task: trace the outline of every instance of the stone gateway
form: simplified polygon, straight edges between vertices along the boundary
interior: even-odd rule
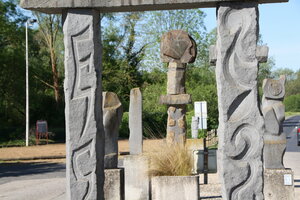
[[[259,51],[256,45],[258,36],[258,3],[289,2],[287,0],[163,0],[30,0],[21,0],[22,8],[49,13],[63,13],[64,42],[65,46],[65,99],[66,131],[67,199],[104,199],[103,189],[104,181],[104,135],[102,111],[101,63],[100,24],[100,12],[136,11],[197,8],[204,7],[218,7],[218,41],[212,58],[216,59],[216,71],[217,79],[220,122],[219,129],[219,162],[223,191],[223,199],[228,200],[254,199],[259,200],[264,199],[263,192],[263,162],[262,158],[263,146],[264,121],[259,108],[257,94],[257,78],[258,62],[264,60],[256,55],[265,51]],[[176,87],[169,90],[181,89]]]

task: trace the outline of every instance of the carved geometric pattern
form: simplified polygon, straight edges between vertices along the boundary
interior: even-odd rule
[[[98,199],[101,195],[103,182],[99,182],[103,176],[104,141],[103,130],[102,118],[97,118],[102,115],[101,109],[102,99],[101,88],[99,83],[100,77],[99,54],[98,56],[100,46],[99,42],[99,13],[91,9],[85,10],[71,10],[64,13],[64,23],[65,45],[66,52],[65,59],[65,68],[66,78],[65,82],[67,145],[67,169],[69,185],[67,193],[71,199]]]
[[[263,132],[263,119],[258,104],[257,81],[258,62],[256,58],[256,54],[258,26],[258,16],[257,3],[243,3],[239,2],[239,4],[233,3],[221,3],[218,12],[218,30],[217,53],[217,60],[216,71],[218,92],[219,114],[219,152],[218,159],[220,175],[223,189],[223,199],[228,200],[253,199],[259,200],[263,199],[263,181],[262,156],[263,142],[262,138]]]

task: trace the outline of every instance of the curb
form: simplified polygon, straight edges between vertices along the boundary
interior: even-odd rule
[[[33,157],[17,158],[12,158],[0,159],[0,161],[18,161],[33,160],[39,160],[54,159],[61,159],[66,158],[65,154],[64,156],[49,156]]]

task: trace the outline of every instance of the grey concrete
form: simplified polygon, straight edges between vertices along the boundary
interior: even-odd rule
[[[105,136],[105,150],[104,165],[105,169],[113,169],[117,168],[118,162],[118,145],[119,131],[119,127],[121,123],[123,112],[122,106],[120,101],[118,97],[115,93],[111,92],[104,92],[102,93],[103,97],[103,103],[102,107],[103,111],[103,121]]]
[[[123,168],[121,169],[105,169],[105,173],[104,192],[104,199],[107,200],[124,200],[124,170]]]
[[[148,175],[149,165],[149,159],[145,156],[133,156],[129,155],[131,156],[126,156],[124,157],[125,179],[125,200],[146,200],[150,199],[150,180]]]
[[[129,116],[129,131],[130,129],[129,146],[130,154],[133,155],[137,155],[142,153],[143,149],[143,137],[142,116],[142,96],[141,92],[139,88],[135,88],[130,91],[130,95]]]
[[[217,32],[218,38],[216,47],[217,51],[216,74],[218,94],[219,122],[218,135],[219,135],[218,170],[222,187],[222,195],[224,200],[239,199],[263,199],[263,165],[262,160],[264,121],[259,109],[257,83],[258,61],[256,57],[256,52],[258,37],[258,4],[255,2],[240,2],[239,4],[231,3],[221,3],[217,15],[218,25]]]
[[[155,177],[151,178],[151,188],[152,200],[199,200],[199,177],[197,176],[157,176],[159,177]]]
[[[279,80],[265,79],[263,83],[263,91],[264,93],[262,101],[262,110],[264,117],[265,122],[264,145],[263,158],[264,156],[264,167],[270,169],[284,169],[283,163],[283,159],[286,147],[286,135],[283,131],[282,124],[285,118],[285,109],[283,103],[285,92],[285,76],[281,76]]]
[[[264,172],[264,194],[265,200],[293,200],[295,199],[294,186],[293,171],[290,169],[265,169]],[[291,180],[289,180],[290,176]],[[287,176],[286,178],[284,177]],[[284,180],[287,179],[286,181]]]
[[[21,6],[26,9],[36,10],[48,13],[59,13],[65,8],[97,8],[101,11],[110,12],[118,12],[123,11],[123,12],[144,10],[181,9],[193,8],[208,7],[216,7],[219,2],[237,1],[239,0],[176,0],[178,1],[170,0],[96,0],[92,1],[72,0],[21,0]],[[287,2],[289,0],[257,0],[261,3]]]
[[[100,12],[90,9],[75,10],[70,9],[63,12],[63,25],[65,52],[65,82],[64,87],[65,93],[66,137],[67,195],[67,199],[103,199],[104,168],[104,136],[102,116],[102,103],[101,70],[100,65],[101,61],[100,36],[99,30],[100,24]]]

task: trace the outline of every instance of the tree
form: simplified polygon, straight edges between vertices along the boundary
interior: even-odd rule
[[[41,50],[48,52],[49,58],[49,63],[51,67],[52,75],[52,83],[42,79],[37,75],[34,76],[44,84],[53,89],[54,93],[55,102],[59,102],[61,98],[60,89],[60,74],[58,69],[59,65],[59,57],[62,61],[62,56],[60,57],[58,56],[63,55],[62,46],[61,47],[62,41],[61,16],[56,15],[52,14],[44,14],[36,12],[34,13],[38,20],[39,26],[39,34],[37,34],[37,38],[41,41],[41,46],[46,46]]]

